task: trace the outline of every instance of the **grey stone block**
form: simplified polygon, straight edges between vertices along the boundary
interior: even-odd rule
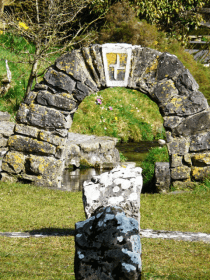
[[[75,245],[76,249],[75,254],[75,261],[74,265],[75,277],[77,280],[104,279],[110,280],[123,279],[137,280],[141,279],[141,246],[138,228],[138,224],[136,220],[131,218],[126,217],[121,208],[117,207],[103,207],[95,212],[92,217],[85,221],[76,223],[75,226]]]
[[[170,189],[171,178],[170,173],[170,166],[168,162],[156,162],[155,165],[155,185],[157,192],[161,193],[165,193],[169,191]]]

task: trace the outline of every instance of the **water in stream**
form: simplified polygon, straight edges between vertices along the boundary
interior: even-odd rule
[[[81,191],[83,182],[92,178],[92,176],[99,175],[109,170],[97,170],[93,168],[86,168],[84,169],[80,169],[72,170],[66,169],[63,174],[63,178],[61,190],[68,191]],[[123,155],[128,159],[125,161],[132,162],[136,162],[136,166],[141,166],[141,163],[145,158],[150,148],[153,147],[159,146],[157,141],[141,141],[143,142],[136,143],[130,142],[132,143],[120,143],[116,146],[119,151],[123,153]]]

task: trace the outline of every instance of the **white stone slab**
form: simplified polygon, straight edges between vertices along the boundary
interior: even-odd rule
[[[83,184],[83,201],[85,213],[87,218],[90,218],[96,210],[100,207],[113,206],[117,206],[122,208],[125,213],[126,217],[131,217],[137,220],[140,226],[140,195],[143,183],[142,176],[142,169],[139,167],[131,167],[133,166],[123,167],[117,166],[113,170],[104,173],[98,176],[94,176],[90,181],[85,181]]]
[[[105,72],[106,84],[107,87],[127,87],[130,68],[131,57],[132,51],[132,45],[130,44],[116,44],[108,43],[102,45],[102,53]]]

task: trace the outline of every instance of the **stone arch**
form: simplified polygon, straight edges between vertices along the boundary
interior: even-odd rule
[[[52,186],[59,186],[65,159],[65,147],[68,130],[72,124],[73,115],[84,98],[89,95],[107,87],[114,86],[127,87],[138,90],[146,94],[157,103],[164,120],[164,125],[167,137],[167,145],[170,157],[171,180],[175,182],[189,182],[193,179],[200,180],[210,172],[210,131],[209,127],[210,115],[208,102],[199,90],[199,86],[190,73],[183,65],[176,56],[151,49],[127,44],[105,44],[103,45],[94,45],[62,55],[48,70],[43,79],[25,98],[21,105],[17,114],[17,123],[14,130],[14,134],[10,137],[8,142],[9,150],[3,159],[2,168],[2,179],[6,180],[12,177],[27,180],[37,185]]]

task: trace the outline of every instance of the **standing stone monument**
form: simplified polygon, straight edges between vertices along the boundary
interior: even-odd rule
[[[138,228],[138,223],[135,219],[126,217],[121,208],[117,207],[103,207],[95,211],[91,218],[81,222],[76,223],[75,228],[75,261],[74,265],[75,277],[78,280],[107,279],[111,280],[120,279],[140,280],[142,267],[141,264],[141,246]]]
[[[132,166],[122,167],[118,166],[109,172],[106,172],[100,175],[94,176],[91,180],[83,182],[83,201],[85,213],[87,218],[90,218],[95,211],[102,206],[114,206],[121,207],[125,213],[126,216],[133,218],[137,221],[140,228],[140,195],[142,188],[143,184],[142,175],[142,169],[139,167],[133,167]]]
[[[89,95],[110,86],[120,86],[138,90],[146,94],[157,103],[164,120],[164,125],[167,137],[166,142],[170,157],[170,172],[171,182],[187,184],[192,180],[201,180],[210,173],[210,111],[206,98],[199,90],[199,86],[191,74],[178,59],[177,57],[166,52],[162,53],[156,50],[139,46],[134,46],[127,44],[105,44],[103,45],[94,45],[70,52],[63,55],[48,69],[43,79],[25,98],[21,105],[17,114],[17,123],[14,130],[14,134],[9,137],[8,144],[9,149],[2,162],[2,180],[12,179],[32,182],[37,185],[50,186],[58,186],[61,181],[61,175],[65,165],[67,136],[73,120],[73,116],[82,100]]]

